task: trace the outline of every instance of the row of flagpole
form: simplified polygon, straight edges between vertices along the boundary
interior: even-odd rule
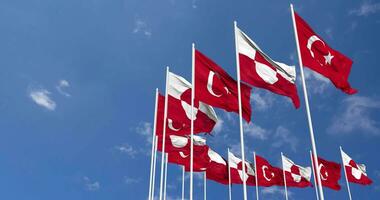
[[[318,163],[318,157],[310,108],[309,103],[306,83],[303,68],[303,66],[296,25],[293,5],[291,4],[290,6],[298,57],[303,91],[307,118],[309,130],[312,149],[310,156],[312,160],[312,163]],[[193,154],[194,116],[195,81],[195,72],[194,74],[195,66],[195,46],[193,42],[192,47],[192,67],[191,118],[190,147],[190,177],[189,192],[190,200],[193,200]],[[239,115],[240,144],[242,160],[245,162],[244,129],[243,128],[242,104],[241,95],[240,69],[237,34],[237,21],[234,22],[235,46],[236,65],[237,75],[238,97]],[[150,170],[149,191],[149,198],[153,200],[154,196],[156,166],[157,148],[158,139],[155,135],[156,131],[156,113],[154,119],[154,123],[152,145],[152,153]],[[165,139],[163,139],[162,144],[161,165],[160,187],[159,194],[159,200],[165,200],[166,198],[167,155],[165,160]],[[320,176],[320,171],[313,168],[316,194],[318,200],[324,200],[324,196]],[[164,118],[163,127],[166,127],[168,105],[168,81],[169,67],[167,67],[166,72],[165,100],[164,111]],[[243,194],[243,199],[247,200],[246,173],[246,167],[244,163],[242,166]],[[184,199],[184,186],[185,170],[183,167],[182,178],[182,199]],[[347,187],[350,200],[352,200],[346,172],[344,168],[344,172],[346,176]],[[206,199],[206,173],[204,173],[204,199]],[[156,89],[156,97],[155,114],[157,111],[158,93],[158,89]],[[229,199],[231,200],[232,197],[231,192],[231,182],[229,181]],[[166,138],[166,128],[163,128],[163,138]],[[259,199],[258,191],[258,187],[256,187],[256,199]],[[287,193],[286,180],[285,183],[285,194],[287,200]],[[255,168],[256,170],[256,157],[254,157]],[[229,170],[229,179],[231,175]],[[257,185],[257,176],[255,176],[256,180]]]

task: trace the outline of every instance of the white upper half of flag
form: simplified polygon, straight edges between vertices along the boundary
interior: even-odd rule
[[[181,148],[185,147],[188,143],[189,141],[189,137],[184,136],[170,135],[170,139],[173,146],[177,148]],[[194,135],[193,137],[194,145],[197,145],[202,146],[206,145],[206,140],[200,136]]]
[[[363,174],[367,176],[366,171],[366,166],[364,164],[360,164],[356,163],[357,164],[357,168],[352,167],[350,164],[349,164],[352,159],[351,157],[346,154],[343,150],[341,150],[342,158],[344,166],[351,167],[353,169],[352,172],[355,177],[355,174],[356,172],[359,178],[361,173],[362,174]]]
[[[228,153],[228,159],[229,167],[231,168],[238,169],[238,164],[242,162],[242,159],[239,158],[234,155],[233,153],[229,152]],[[247,174],[252,175],[250,176],[255,176],[255,172],[252,166],[252,164],[246,161],[245,162],[246,166],[246,170]]]
[[[176,99],[181,100],[181,103],[182,106],[188,118],[191,119],[191,105],[185,101],[181,99],[181,95],[186,91],[192,88],[192,85],[184,78],[171,72],[169,72],[168,77],[168,94]],[[196,115],[198,111],[199,110],[205,114],[211,119],[216,122],[217,122],[218,119],[216,113],[212,107],[202,102],[199,102],[199,106],[198,108],[194,107],[194,120],[196,119]]]
[[[303,177],[307,180],[310,181],[311,177],[311,167],[304,167],[296,164],[291,160],[285,156],[282,156],[282,158],[283,170],[288,172],[292,174],[293,176],[293,172],[291,170],[292,167],[295,166],[298,168],[299,168],[300,173],[299,175]],[[293,178],[295,178],[294,176]]]
[[[242,31],[238,28],[237,29],[236,35],[238,46],[238,52],[248,57],[253,60],[257,60],[254,58],[256,57],[256,53],[260,53],[265,59],[275,67],[276,67],[276,71],[275,71],[271,68],[261,63],[256,62],[256,64],[260,66],[259,70],[260,68],[261,73],[270,75],[274,75],[278,73],[284,78],[289,81],[293,83],[295,83],[296,75],[296,71],[294,66],[290,66],[280,62],[277,62],[273,60],[261,50],[259,46]]]
[[[209,156],[211,161],[214,162],[224,165],[228,166],[227,165],[227,164],[223,158],[217,153],[210,148],[209,148],[208,152],[208,156]]]

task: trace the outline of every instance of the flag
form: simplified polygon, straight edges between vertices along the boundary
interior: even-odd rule
[[[335,86],[344,92],[348,94],[354,94],[358,91],[351,87],[348,79],[351,69],[352,64],[352,60],[329,46],[320,36],[316,34],[308,24],[294,11],[296,27],[298,35],[299,44],[300,52],[302,56],[302,61],[304,66],[308,67],[313,70],[329,79]]]
[[[340,184],[339,186],[339,181],[341,177],[341,165],[338,163],[337,163],[330,161],[325,160],[319,157],[318,158],[318,168],[320,175],[322,186],[327,187],[334,190],[340,190],[341,188]]]
[[[168,162],[177,164],[185,166],[185,171],[190,171],[190,136],[182,136],[170,135],[166,137],[165,144],[165,150],[168,154]],[[210,161],[208,155],[208,151],[209,147],[206,144],[206,140],[203,138],[198,136],[194,136],[194,145],[193,170],[197,172],[198,171],[205,171]],[[158,150],[162,152],[162,137],[159,137],[158,142]]]
[[[206,172],[206,178],[217,182],[223,184],[227,185],[229,184],[228,175],[228,169],[227,162],[217,153],[210,148],[209,147],[208,153],[209,159],[210,157],[210,162],[208,166]]]
[[[226,72],[223,69],[210,59],[197,50],[195,50],[195,94],[196,98],[205,103],[225,110],[229,112],[234,112],[239,113],[238,95],[237,82]],[[243,118],[249,123],[251,119],[251,109],[250,100],[251,88],[245,84],[241,84],[241,92],[242,108]]]
[[[243,163],[241,159],[236,157],[233,153],[229,152],[228,158],[228,162],[230,173],[231,179],[231,183],[238,184],[243,184],[243,179],[244,181],[242,166]],[[248,185],[255,186],[255,175],[254,166],[253,164],[246,161],[245,162],[245,176],[246,184]]]
[[[256,168],[258,184],[260,186],[268,187],[273,186],[282,186],[284,185],[283,176],[282,170],[279,168],[271,166],[268,161],[261,157],[256,155],[256,164],[257,170]]]
[[[184,78],[169,72],[168,95],[167,127],[167,134],[180,135],[186,135],[190,134],[191,128],[191,84],[184,79]],[[205,132],[210,133],[215,125],[217,121],[217,117],[215,112],[213,108],[200,101],[194,101],[194,134]],[[157,116],[157,135],[162,135],[163,126],[164,110],[165,96],[159,95],[158,107]]]
[[[363,164],[358,164],[344,152],[341,149],[341,153],[344,167],[345,167],[346,173],[347,178],[349,182],[365,185],[369,185],[372,184],[372,180],[367,176],[366,170],[366,166]]]
[[[266,89],[274,93],[285,96],[289,97],[292,101],[295,107],[299,109],[300,102],[295,82],[296,78],[296,72],[294,66],[290,66],[273,60],[262,51],[244,32],[237,28],[236,36],[238,44],[238,49],[237,50],[239,55],[240,71],[241,80],[249,84],[257,87]]]
[[[311,167],[303,167],[294,163],[293,161],[288,158],[284,156],[282,156],[282,160],[283,170],[285,174],[286,185],[290,187],[306,187],[311,186],[311,181],[310,183],[311,175]]]

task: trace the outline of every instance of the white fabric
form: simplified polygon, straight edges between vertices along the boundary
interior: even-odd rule
[[[229,162],[228,160],[230,167],[231,168],[235,168],[236,170],[238,165],[238,164],[242,162],[242,160],[241,159],[236,157],[233,153],[229,152]],[[255,172],[252,166],[249,162],[246,161],[245,163],[246,165],[246,171],[248,175],[255,176]],[[239,170],[238,168],[238,171],[241,177],[242,177],[242,170]],[[246,178],[248,178],[247,175]]]
[[[209,156],[211,161],[215,162],[220,164],[227,165],[227,164],[223,158],[217,153],[211,149],[209,149],[208,152],[208,156]]]
[[[170,137],[172,145],[177,148],[182,148],[186,146],[188,142],[188,138],[186,137],[179,136],[173,135],[168,136]]]
[[[310,181],[311,177],[311,167],[303,167],[294,163],[293,161],[288,158],[284,156],[282,156],[283,160],[282,158],[283,166],[283,170],[291,173],[294,180],[294,181],[299,182],[301,179],[301,177],[305,178],[308,181]],[[291,167],[293,166],[297,166],[295,167],[299,168],[300,174],[295,174],[291,172]]]
[[[346,154],[343,150],[341,150],[342,158],[343,158],[343,162],[344,166],[351,167],[352,171],[352,175],[357,179],[360,179],[362,175],[362,174],[366,176],[367,176],[366,171],[366,166],[363,164],[357,164],[357,167],[359,168],[355,168],[349,165],[349,164],[352,159],[351,157]]]

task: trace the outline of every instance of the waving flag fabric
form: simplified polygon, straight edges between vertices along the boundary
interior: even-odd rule
[[[317,169],[319,170],[322,186],[327,187],[334,190],[340,190],[341,188],[340,184],[339,186],[339,181],[341,177],[341,165],[338,163],[337,163],[330,161],[325,160],[319,157],[318,158],[318,165]]]
[[[368,176],[366,172],[366,166],[363,164],[358,164],[349,156],[342,150],[341,149],[342,161],[343,159],[343,164],[345,168],[348,181],[354,183],[365,185],[369,185],[372,184],[372,181]]]
[[[310,26],[296,13],[294,13],[295,17],[296,26],[296,30],[298,34],[299,45],[302,58],[303,65],[313,70],[331,80],[333,84],[344,92],[348,94],[354,94],[358,91],[351,87],[348,79],[351,69],[352,64],[352,60],[329,46],[320,36],[316,34]]]
[[[206,175],[207,179],[209,179],[217,182],[223,184],[227,185],[229,184],[228,175],[228,168],[226,160],[223,158],[217,153],[211,149],[208,150],[208,155],[210,159],[210,162],[207,168]]]
[[[257,170],[256,168],[258,184],[260,186],[268,187],[273,186],[282,186],[284,185],[282,169],[273,166],[269,164],[269,162],[265,159],[257,155],[256,156],[256,164]]]
[[[229,152],[228,158],[228,162],[230,170],[231,178],[231,183],[236,184],[243,184],[243,174],[242,165],[243,163],[241,159],[236,157],[233,153]],[[246,168],[245,178],[246,180],[246,184],[249,185],[255,186],[255,175],[254,166],[253,164],[246,161],[245,163],[244,161]]]
[[[229,112],[234,112],[239,113],[238,98],[237,82],[223,70],[223,69],[210,59],[197,50],[195,50],[195,94],[196,98],[205,103],[225,110]],[[241,84],[242,108],[244,118],[248,123],[251,119],[251,109],[250,100],[251,88],[245,84]]]
[[[282,156],[282,160],[283,170],[285,174],[286,183],[288,187],[306,187],[311,186],[311,181],[310,183],[311,175],[311,167],[303,167],[294,163],[293,161],[288,158],[284,156]]]

